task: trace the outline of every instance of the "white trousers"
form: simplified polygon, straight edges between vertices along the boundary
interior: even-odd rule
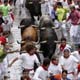
[[[73,36],[76,37],[77,35],[77,33],[79,25],[71,25],[70,32],[70,36],[73,37]]]
[[[79,25],[71,25],[70,32],[70,38],[72,39],[70,39],[73,44],[75,44],[79,43],[78,37],[77,33],[78,34]]]
[[[12,67],[10,73],[9,77],[10,75],[10,80],[20,80],[22,74],[22,70],[15,67]]]

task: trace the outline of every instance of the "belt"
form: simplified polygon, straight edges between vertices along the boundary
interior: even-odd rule
[[[29,72],[35,69],[23,69]]]

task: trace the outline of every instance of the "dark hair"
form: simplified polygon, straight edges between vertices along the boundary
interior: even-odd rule
[[[80,49],[80,44],[78,44],[78,49]]]
[[[63,6],[61,2],[57,2],[58,7],[59,6]]]
[[[24,69],[22,73],[29,72],[29,70]]]
[[[26,51],[29,52],[33,49],[36,48],[35,45],[31,44],[27,44],[29,45],[26,45]]]
[[[3,14],[2,10],[1,12],[0,10],[0,14]]]
[[[55,60],[59,57],[58,56],[54,56],[56,55],[52,56],[51,60]]]
[[[64,41],[66,41],[66,38],[61,38],[61,42]]]
[[[49,58],[45,58],[43,62],[43,65],[46,66],[50,64],[50,59]]]
[[[70,9],[75,9],[75,6],[71,6]]]
[[[8,1],[9,0],[4,0],[4,3],[7,3]]]
[[[13,2],[13,0],[9,0],[9,3]]]
[[[4,80],[8,79],[8,76],[4,76]]]
[[[63,69],[62,74],[64,73],[68,74],[67,70],[64,70]]]

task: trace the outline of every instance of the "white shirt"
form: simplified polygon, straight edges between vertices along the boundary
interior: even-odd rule
[[[60,44],[58,44],[56,49],[55,54],[61,56],[63,55],[63,51],[60,50]],[[72,49],[70,45],[68,44],[67,43],[64,49],[67,48]]]
[[[22,67],[26,69],[34,69],[34,62],[38,64],[40,64],[38,59],[36,55],[35,54],[31,55],[28,54],[28,53],[25,53],[21,54],[19,58],[22,60]]]
[[[80,72],[77,77],[78,79],[79,80],[80,80]]]
[[[48,76],[48,71],[43,69],[40,65],[39,69],[38,67],[33,77],[33,80],[47,80]]]
[[[79,64],[80,62],[80,53],[79,55],[78,51],[75,51],[70,54],[72,55],[79,60]],[[74,66],[75,70],[77,70],[77,68],[78,64],[76,62],[75,64],[75,68]]]
[[[62,73],[62,69],[60,64],[56,65],[52,64],[52,62],[51,62],[49,67],[48,70],[51,74],[56,75],[57,74],[61,74]]]
[[[63,1],[62,4],[64,8],[69,8],[68,3]]]
[[[74,64],[80,62],[77,60],[78,59],[73,56],[71,54],[68,59],[67,57],[67,59],[62,56],[60,59],[60,63],[64,68],[65,69],[69,72],[68,73],[75,71],[74,70]]]
[[[75,51],[70,54],[72,55],[78,59],[80,63],[80,53],[79,55],[78,51]]]
[[[20,53],[19,52],[15,52],[13,53],[8,53],[6,57],[4,58],[6,58],[5,62],[7,59],[8,64],[10,64],[15,58],[20,56]],[[9,48],[10,50],[9,51],[21,50],[20,49],[20,45],[17,44],[17,42],[15,42],[10,45],[13,46]],[[18,60],[14,63],[19,64],[16,62],[20,61]],[[13,63],[13,65],[14,65],[14,64]]]

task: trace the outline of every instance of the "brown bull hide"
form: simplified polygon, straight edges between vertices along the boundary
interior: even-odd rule
[[[22,40],[28,40],[35,41],[36,43],[38,35],[37,34],[37,28],[32,27],[34,26],[30,26],[26,28],[25,29],[22,34]]]
[[[36,45],[31,41],[25,41],[25,42],[21,44],[21,51],[25,51],[27,49],[25,49],[27,45]]]

